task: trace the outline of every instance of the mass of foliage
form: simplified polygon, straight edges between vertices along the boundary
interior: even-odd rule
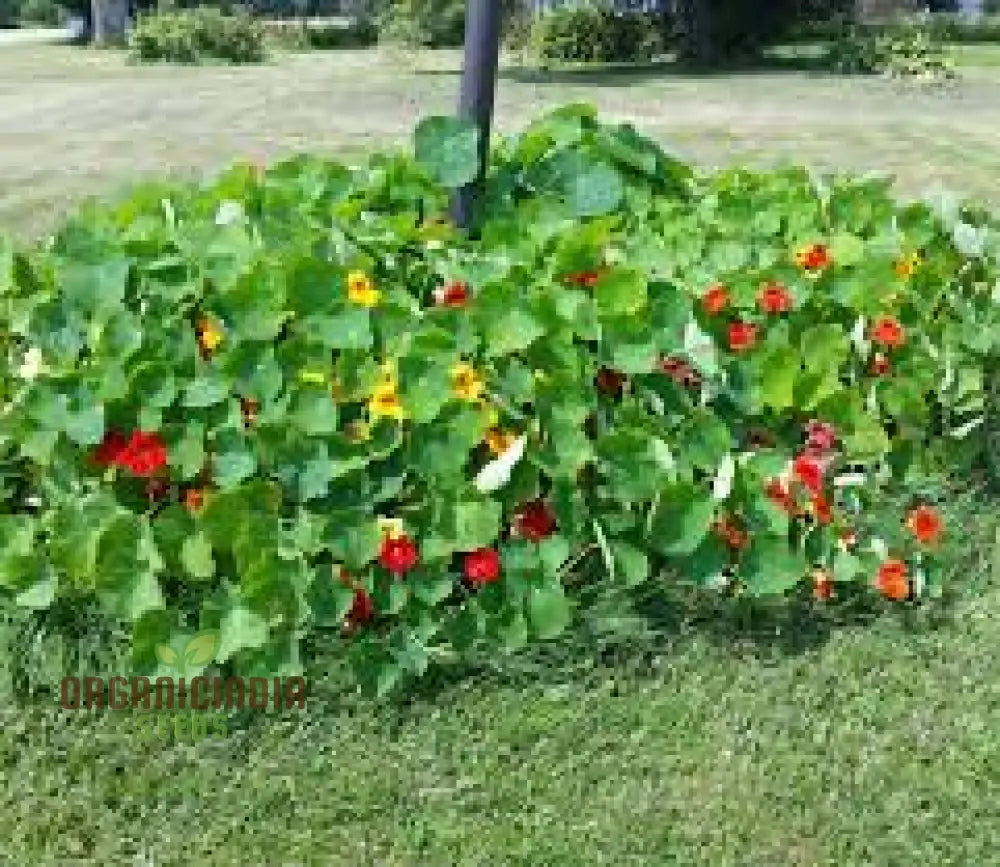
[[[538,63],[569,63],[648,62],[663,51],[663,18],[657,14],[627,13],[616,12],[610,3],[559,7],[545,14],[534,17],[527,34],[526,47],[528,55]]]
[[[334,635],[365,686],[383,692],[437,657],[486,648],[509,651],[558,634],[571,619],[576,580],[585,566],[609,587],[688,585],[748,596],[814,595],[818,606],[867,595],[910,605],[943,589],[937,545],[953,528],[936,479],[974,469],[983,457],[984,365],[996,363],[996,228],[986,213],[955,203],[898,205],[882,180],[818,179],[803,171],[694,173],[630,127],[601,124],[585,105],[547,114],[495,151],[472,233],[458,231],[446,218],[450,192],[476,175],[477,132],[454,118],[430,118],[416,129],[415,156],[376,153],[360,168],[305,156],[267,168],[239,164],[208,187],[153,183],[117,206],[89,205],[44,244],[0,247],[0,317],[4,354],[0,432],[0,597],[6,608],[100,614],[131,631],[135,672],[156,672],[155,647],[198,629],[220,630],[219,663],[248,673],[296,671],[304,637]]]
[[[873,33],[851,28],[832,44],[827,60],[834,71],[844,74],[882,74],[890,77],[931,80],[953,79],[956,75],[955,65],[944,46],[926,26],[913,25],[886,33]]]
[[[192,64],[210,61],[221,61],[235,64],[258,63],[266,59],[267,53],[265,29],[260,21],[244,13],[227,14],[215,7],[203,7],[189,10],[158,12],[140,18],[129,35],[129,48],[134,58],[141,62],[166,62]]]

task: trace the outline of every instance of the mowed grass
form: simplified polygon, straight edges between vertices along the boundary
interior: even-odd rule
[[[456,52],[405,54],[389,51],[348,51],[285,55],[259,68],[130,66],[122,54],[51,45],[0,45],[0,226],[28,235],[53,226],[61,213],[83,194],[111,195],[137,177],[169,171],[185,175],[217,171],[237,158],[270,159],[304,150],[339,152],[349,158],[374,145],[406,145],[415,123],[426,114],[454,111],[461,57]],[[544,108],[572,101],[593,101],[605,115],[631,122],[681,156],[703,165],[794,161],[818,167],[894,172],[903,194],[918,195],[937,184],[997,201],[995,179],[1000,171],[1000,95],[1000,70],[984,65],[991,49],[976,47],[962,83],[944,88],[900,85],[885,81],[782,72],[690,77],[667,68],[634,71],[541,73],[510,67],[503,73],[498,94],[497,125],[513,132]]]
[[[542,650],[439,678],[377,707],[360,702],[314,672],[315,696],[301,714],[251,716],[221,740],[143,742],[127,714],[57,712],[54,696],[20,709],[0,695],[0,861],[17,864],[616,865],[881,865],[997,863],[1000,781],[1000,587],[994,577],[999,551],[994,503],[971,503],[950,513],[949,564],[957,585],[974,579],[981,591],[934,615],[822,618],[797,608],[784,615],[712,603],[696,609],[670,604],[649,612],[650,633],[608,642],[581,630]],[[357,153],[371,145],[404,141],[418,116],[452,108],[457,84],[454,54],[405,57],[348,52],[298,56],[259,69],[131,69],[114,55],[37,47],[0,50],[0,227],[28,233],[53,225],[59,211],[83,193],[105,194],[145,173],[213,171],[237,157],[268,158],[302,149]],[[996,200],[1000,100],[992,71],[976,68],[959,87],[939,93],[878,83],[778,73],[694,78],[644,72],[542,76],[508,72],[501,83],[498,123],[513,130],[543,107],[580,99],[596,102],[607,116],[626,119],[702,165],[787,159],[823,166],[896,171],[907,191],[917,194],[934,181]]]

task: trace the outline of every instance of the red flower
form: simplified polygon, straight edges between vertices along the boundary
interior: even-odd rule
[[[626,378],[624,374],[610,368],[602,367],[596,376],[595,383],[598,390],[604,394],[612,396],[619,394],[623,387]]]
[[[905,333],[903,328],[895,317],[884,316],[875,321],[871,334],[871,340],[877,344],[890,348],[900,348],[905,342]]]
[[[872,358],[870,370],[873,375],[878,376],[887,375],[890,371],[890,362],[887,356],[881,353],[876,353]]]
[[[443,307],[462,307],[469,301],[469,293],[467,284],[463,281],[455,281],[445,286],[434,289],[433,294],[434,300],[437,305]]]
[[[777,283],[769,283],[763,287],[758,295],[758,304],[763,311],[770,314],[778,314],[788,312],[792,305],[792,298],[785,287]]]
[[[807,446],[812,449],[822,452],[830,451],[834,447],[837,438],[835,429],[832,424],[816,421],[810,421],[806,427],[807,441]]]
[[[739,352],[752,348],[757,339],[757,326],[749,323],[735,322],[730,325],[728,330],[729,346],[732,351]]]
[[[779,479],[772,479],[768,484],[765,490],[767,496],[784,511],[790,515],[794,515],[796,511],[796,505],[794,496],[787,485]]]
[[[597,283],[601,276],[601,272],[596,270],[588,270],[582,272],[574,273],[566,276],[564,280],[570,284],[580,288],[593,288]]]
[[[380,565],[399,578],[414,567],[419,562],[419,553],[416,545],[408,536],[402,535],[394,538],[386,537],[383,542],[379,558]]]
[[[126,468],[137,476],[151,476],[167,464],[168,454],[165,446],[157,433],[147,433],[140,431],[134,431],[125,448],[120,451],[117,458],[117,464]]]
[[[709,315],[716,315],[722,311],[728,304],[730,299],[729,290],[723,284],[715,284],[708,289],[704,294],[702,298],[702,303],[705,310]]]
[[[827,601],[833,596],[833,583],[830,574],[825,570],[820,569],[813,572],[813,582],[814,580],[813,592],[814,598],[818,601]]]
[[[475,586],[481,586],[496,581],[500,575],[500,557],[497,551],[491,548],[481,548],[466,555],[464,562],[464,574],[466,579]]]
[[[875,578],[874,585],[877,590],[889,599],[895,601],[904,601],[910,596],[910,588],[905,563],[895,559],[889,559],[881,565]]]
[[[352,630],[369,622],[375,617],[375,608],[373,600],[367,591],[362,588],[356,588],[352,605],[345,618],[345,626]]]
[[[931,506],[921,505],[911,511],[907,519],[907,526],[921,544],[935,544],[940,538],[944,530],[944,523],[938,511]]]
[[[121,455],[129,443],[124,434],[117,430],[111,430],[106,433],[101,443],[92,455],[92,460],[100,466],[105,467],[118,464]]]
[[[813,494],[820,494],[822,490],[824,469],[821,463],[814,457],[810,455],[800,455],[793,461],[793,471],[797,479]]]
[[[546,503],[542,500],[535,500],[525,505],[517,515],[515,525],[519,535],[533,542],[539,542],[556,531],[557,524],[555,518]]]

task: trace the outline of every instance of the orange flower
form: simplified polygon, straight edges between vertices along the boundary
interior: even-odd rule
[[[813,596],[818,601],[827,601],[833,596],[833,581],[828,571],[822,569],[818,569],[813,572]]]
[[[896,559],[888,559],[880,566],[874,584],[875,588],[888,599],[895,601],[904,601],[910,596],[910,586],[907,576],[906,564]]]
[[[890,348],[900,348],[905,342],[905,333],[903,328],[894,317],[884,316],[875,321],[871,334],[871,340],[877,344]]]
[[[205,493],[203,489],[195,488],[190,488],[184,491],[183,498],[185,507],[193,514],[199,512],[203,507],[205,500]]]
[[[207,317],[202,317],[198,322],[196,328],[196,333],[199,346],[201,353],[204,358],[208,358],[222,343],[224,339],[224,335],[221,329],[217,324]]]
[[[722,311],[728,304],[730,299],[729,290],[723,284],[715,284],[706,291],[702,298],[702,303],[705,310],[709,315],[716,315]]]
[[[907,526],[920,543],[933,545],[939,540],[944,530],[944,523],[938,511],[932,507],[925,505],[921,505],[911,511],[907,519]]]
[[[812,510],[817,522],[821,525],[829,525],[832,520],[832,508],[830,502],[821,494],[816,494],[812,500]]]
[[[832,260],[827,246],[823,244],[813,244],[799,250],[796,255],[796,263],[805,270],[810,271],[815,271],[828,267],[832,262]]]
[[[769,283],[761,288],[757,298],[758,304],[763,311],[769,314],[780,314],[790,311],[792,304],[792,299],[787,289],[779,283]]]

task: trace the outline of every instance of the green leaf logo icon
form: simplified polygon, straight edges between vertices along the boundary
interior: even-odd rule
[[[178,655],[174,649],[168,645],[161,644],[157,644],[155,648],[155,655],[159,662],[165,666],[172,668],[176,666],[179,659]]]
[[[212,630],[199,633],[189,640],[185,646],[183,652],[184,668],[194,668],[206,665],[214,660],[220,647],[220,637],[217,631]]]

